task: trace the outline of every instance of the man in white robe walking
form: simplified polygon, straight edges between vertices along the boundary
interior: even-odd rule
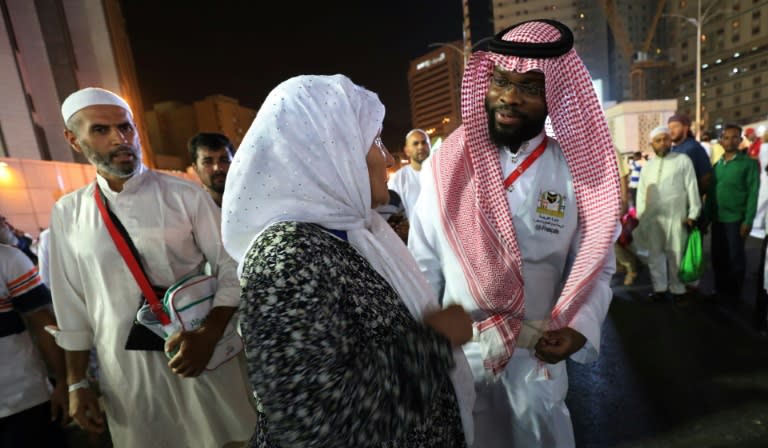
[[[637,195],[637,211],[639,223],[634,232],[633,241],[648,251],[648,264],[654,289],[650,298],[654,301],[664,301],[668,291],[675,302],[684,302],[686,297],[685,284],[678,279],[679,266],[687,244],[688,229],[692,228],[701,211],[701,204],[694,167],[691,159],[684,154],[670,152],[672,141],[668,127],[661,126],[652,130],[649,136],[651,145],[656,155],[653,159],[647,162],[640,176]]]
[[[224,252],[220,235],[220,211],[207,194],[194,183],[147,169],[141,162],[141,149],[137,130],[129,105],[114,93],[98,88],[85,88],[70,95],[62,105],[62,115],[66,125],[65,136],[72,148],[85,156],[97,169],[97,181],[59,199],[53,209],[50,228],[50,279],[59,329],[56,342],[66,350],[70,413],[76,422],[88,431],[103,431],[107,422],[115,447],[221,447],[228,443],[247,441],[257,421],[242,371],[242,359],[238,355],[212,371],[204,370],[217,342],[240,301],[235,262]],[[96,205],[96,184],[103,194],[109,209],[118,217],[134,244],[151,284],[167,287],[209,262],[219,283],[212,310],[199,330],[177,333],[166,341],[167,352],[178,351],[170,360],[162,351],[126,350],[126,341],[141,300],[141,291],[110,236]],[[99,400],[85,378],[90,349],[95,346],[100,365],[100,386],[103,400]]]

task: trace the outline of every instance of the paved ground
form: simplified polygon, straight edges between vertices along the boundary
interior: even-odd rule
[[[626,288],[622,283],[623,275],[619,274],[614,278],[614,297],[605,326],[600,359],[592,365],[569,364],[571,384],[568,401],[573,417],[578,446],[583,448],[614,447],[768,447],[768,340],[753,329],[753,308],[760,240],[750,238],[748,242],[749,271],[745,279],[744,304],[738,309],[697,300],[687,305],[668,303],[647,303],[643,299],[651,290],[647,269],[642,272],[635,285]],[[705,293],[712,291],[712,277],[709,271],[699,285]],[[705,238],[705,250],[710,242]]]
[[[570,385],[568,404],[572,412],[578,448],[639,448],[643,447],[694,448],[768,447],[768,338],[762,337],[752,328],[753,297],[756,280],[759,240],[750,238],[748,245],[749,271],[745,280],[744,305],[736,309],[697,300],[685,306],[669,303],[647,303],[643,299],[651,290],[647,269],[642,271],[635,285],[626,288],[622,283],[623,273],[614,278],[614,297],[604,329],[600,359],[591,365],[569,363]],[[704,293],[712,292],[712,277],[709,271],[699,285]],[[73,448],[88,447],[80,434],[73,432]],[[104,438],[92,447],[106,448],[111,445]],[[705,256],[708,256],[709,240],[705,237]]]

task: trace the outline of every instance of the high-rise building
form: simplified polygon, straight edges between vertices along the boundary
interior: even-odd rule
[[[732,0],[724,2],[710,0],[702,2],[702,12],[712,6],[702,23],[701,59],[701,83],[702,125],[704,129],[720,129],[724,123],[750,123],[768,119],[768,8],[768,0]],[[669,18],[668,23],[672,44],[670,53],[677,66],[671,81],[675,87],[674,95],[678,100],[681,110],[695,118],[696,44],[697,27],[686,20]],[[669,12],[692,19],[698,19],[698,4],[696,0],[676,0],[671,2]]]
[[[601,101],[617,100],[617,96],[613,93],[616,89],[612,81],[612,73],[616,68],[611,66],[614,60],[609,57],[611,41],[606,20],[598,3],[594,1],[578,0],[502,0],[493,2],[493,12],[494,34],[516,23],[536,19],[552,19],[562,22],[572,30],[574,35],[574,46],[590,72],[591,76],[601,88],[603,93]]]
[[[412,119],[413,126],[425,130],[433,140],[439,137],[444,139],[461,123],[460,100],[460,90],[463,71],[464,57],[461,40],[443,45],[419,58],[411,61],[408,74]]]
[[[131,51],[125,29],[119,0],[0,0],[0,96],[2,103],[0,110],[0,156],[25,159],[86,162],[83,157],[71,150],[62,136],[63,125],[60,113],[60,105],[69,94],[81,88],[92,86],[105,88],[120,94],[131,104],[139,130],[144,152],[145,163],[154,167],[154,158],[145,130],[142,105]]]
[[[661,12],[657,11],[658,0],[504,0],[493,2],[493,15],[495,32],[521,21],[536,19],[554,19],[566,24],[574,33],[574,47],[590,72],[603,102],[636,99],[650,99],[665,96],[669,79],[665,72],[668,67],[667,58],[664,52],[665,33],[653,24],[658,23]]]
[[[256,115],[256,110],[240,105],[238,100],[222,95],[211,95],[200,101],[196,101],[194,105],[198,126],[200,132],[217,132],[226,135],[232,142],[236,149],[239,146],[245,134],[250,126]]]
[[[221,95],[211,95],[191,105],[170,101],[154,104],[151,110],[146,111],[149,138],[155,151],[155,156],[158,168],[180,170],[184,170],[191,162],[188,157],[187,144],[190,137],[199,132],[216,132],[227,136],[236,148],[239,146],[246,132],[256,115],[256,110],[239,105],[238,100]]]

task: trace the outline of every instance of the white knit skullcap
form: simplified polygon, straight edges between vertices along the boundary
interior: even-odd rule
[[[75,92],[68,96],[62,104],[61,109],[62,116],[65,123],[77,112],[86,107],[97,105],[112,105],[120,107],[126,110],[132,117],[132,112],[129,105],[124,99],[112,92],[101,88],[92,87],[88,87]]]
[[[669,129],[665,126],[659,126],[650,131],[649,138],[652,140],[657,136],[660,134],[668,134],[670,133]]]

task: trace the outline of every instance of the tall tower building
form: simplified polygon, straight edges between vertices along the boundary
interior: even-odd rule
[[[731,0],[727,2],[702,0],[702,12],[712,5],[708,20],[702,20],[701,65],[701,83],[702,125],[704,129],[720,129],[723,124],[731,122],[742,124],[766,120],[768,116],[768,49],[768,0]],[[695,114],[696,44],[696,27],[684,20],[667,21],[672,44],[669,52],[677,65],[672,80],[675,89],[674,94],[681,109],[693,118]],[[695,19],[699,17],[697,0],[676,0],[671,2],[670,8],[672,13]]]
[[[70,149],[62,137],[63,124],[60,113],[60,105],[69,94],[83,87],[94,86],[109,89],[123,96],[131,106],[139,129],[146,163],[154,167],[154,158],[147,136],[133,59],[125,30],[121,9],[118,0],[0,0],[0,97],[3,103],[0,109],[0,156],[26,159],[85,162],[84,158]]]
[[[412,121],[414,127],[423,129],[428,132],[433,140],[438,137],[445,138],[461,123],[460,100],[460,92],[464,58],[461,40],[447,44],[432,51],[417,59],[411,61],[408,74],[408,79],[410,94]]]

